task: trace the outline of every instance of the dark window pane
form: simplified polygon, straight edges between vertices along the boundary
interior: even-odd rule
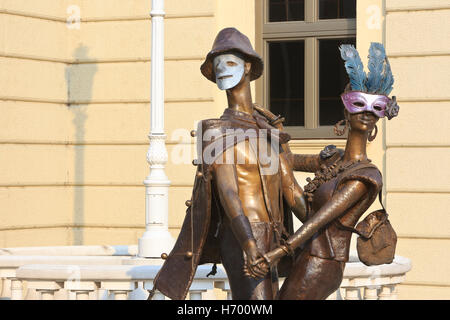
[[[345,19],[356,18],[356,0],[319,0],[319,19]]]
[[[322,126],[329,125],[333,125],[338,121],[343,119],[343,106],[340,99],[340,95],[349,81],[348,75],[345,70],[344,64],[341,58],[339,48],[340,44],[356,44],[356,38],[352,37],[353,38],[335,39],[327,39],[319,40],[319,124]]]
[[[305,0],[269,0],[269,22],[292,21],[304,21],[304,16]]]
[[[269,70],[270,86],[269,90],[270,100],[270,110],[276,115],[280,114],[287,119],[283,125],[292,126],[304,126],[304,60],[305,56],[304,51],[304,41],[291,41],[287,42],[273,42],[269,43]]]

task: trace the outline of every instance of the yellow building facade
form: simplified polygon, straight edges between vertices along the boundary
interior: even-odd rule
[[[107,244],[135,244],[145,230],[145,198],[143,181],[149,170],[146,158],[150,120],[150,62],[151,36],[151,0],[0,0],[0,221],[0,247]],[[399,236],[397,254],[410,258],[414,266],[399,289],[399,299],[449,299],[450,227],[450,171],[446,166],[450,161],[449,108],[450,40],[450,0],[357,0],[356,43],[364,62],[371,41],[385,43],[395,78],[394,91],[400,106],[399,116],[391,121],[380,120],[378,138],[368,145],[368,155],[384,174],[384,197],[391,221]],[[165,171],[171,181],[169,196],[169,230],[176,238],[184,218],[185,200],[190,198],[194,174],[194,140],[189,134],[198,120],[220,116],[227,104],[225,94],[200,74],[199,68],[216,35],[222,28],[233,26],[248,36],[259,53],[264,57],[263,26],[264,0],[165,0],[165,127],[169,160]],[[344,148],[344,139],[294,139],[290,144],[295,153],[317,153],[328,143]],[[265,77],[251,84],[255,102],[264,104]],[[303,185],[307,174],[297,173],[298,182]]]

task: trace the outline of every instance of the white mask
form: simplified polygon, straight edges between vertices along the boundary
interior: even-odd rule
[[[242,78],[244,73],[244,69],[245,61],[236,55],[234,54],[221,54],[223,55],[216,56],[213,61],[214,70],[216,78],[216,83],[220,90],[226,90],[232,88],[238,84]]]

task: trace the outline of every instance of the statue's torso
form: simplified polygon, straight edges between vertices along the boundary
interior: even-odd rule
[[[243,208],[244,214],[248,217],[250,221],[277,222],[282,222],[281,179],[279,168],[270,172],[265,172],[273,174],[264,174],[261,169],[262,164],[256,151],[250,146],[250,142],[247,140],[237,143],[234,147],[236,166],[236,173],[239,192],[239,197]],[[267,148],[271,147],[270,142],[267,142]]]

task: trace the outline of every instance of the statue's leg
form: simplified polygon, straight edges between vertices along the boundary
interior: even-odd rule
[[[245,261],[243,252],[231,229],[228,225],[223,225],[220,234],[220,245],[222,262],[227,274],[230,284],[233,300],[273,300],[277,292],[278,286],[278,280],[276,274],[276,268],[264,278],[255,279],[245,275],[243,271]],[[255,226],[253,223],[252,228],[258,247],[262,252],[266,252],[270,249],[272,237],[268,233],[269,230],[264,230],[263,224]],[[276,288],[273,288],[274,284],[276,284]]]
[[[291,272],[284,282],[280,290],[279,297],[280,300],[324,300],[339,288],[342,280],[345,263],[329,259],[325,259],[309,255],[309,249],[305,249],[299,256],[293,265]]]

